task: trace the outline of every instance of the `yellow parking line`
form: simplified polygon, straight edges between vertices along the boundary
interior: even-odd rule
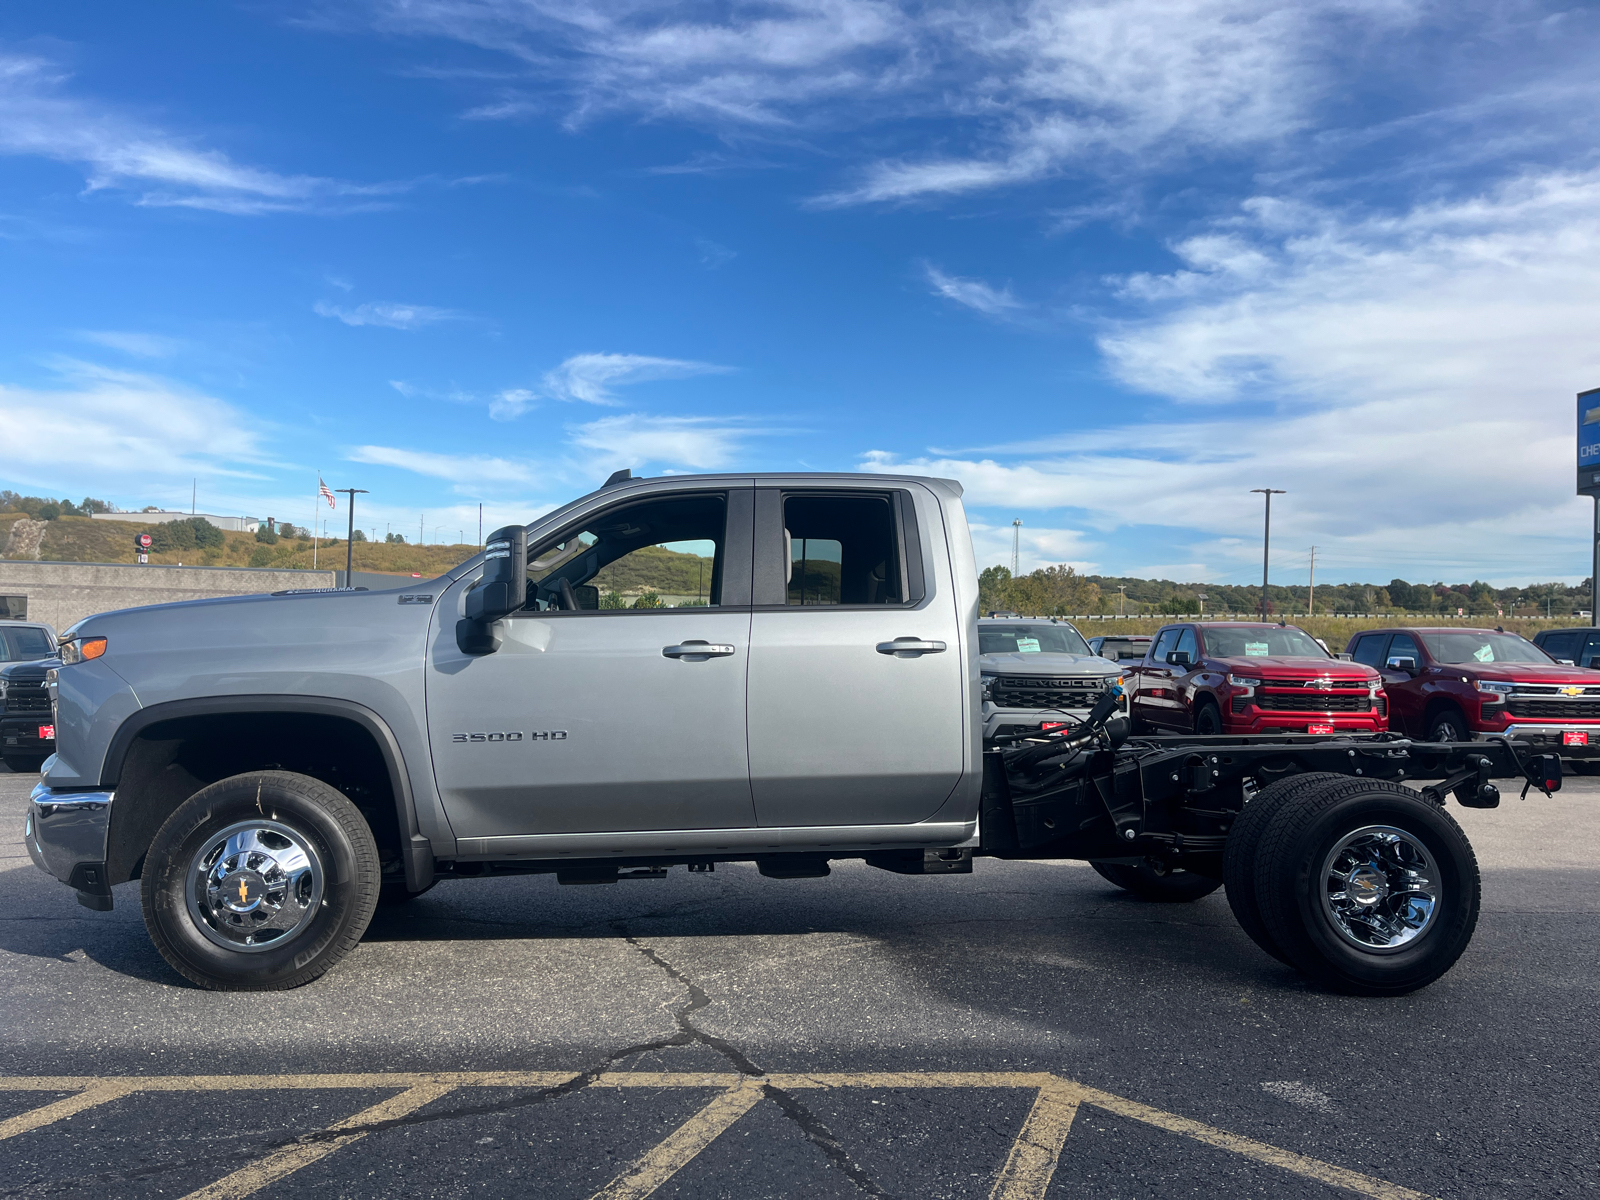
[[[592,1200],[641,1200],[654,1192],[755,1105],[763,1096],[761,1080],[744,1079],[721,1093],[592,1197]]]
[[[1044,1200],[1078,1107],[1080,1093],[1076,1088],[1057,1082],[1041,1088],[991,1193],[991,1200]]]
[[[4,1140],[72,1116],[87,1109],[128,1094],[135,1089],[121,1080],[92,1081],[76,1094],[0,1122],[0,1140]]]
[[[1337,1187],[1343,1188],[1377,1200],[1436,1200],[1427,1194],[1221,1130],[1205,1124],[1106,1093],[1083,1088],[1081,1101],[1171,1132],[1181,1134],[1210,1145]]]
[[[307,1142],[301,1141],[282,1148],[216,1182],[190,1193],[184,1200],[240,1200],[365,1136],[371,1126],[406,1116],[454,1089],[455,1085],[446,1083],[422,1083],[329,1127],[326,1133],[347,1133],[347,1136]]]

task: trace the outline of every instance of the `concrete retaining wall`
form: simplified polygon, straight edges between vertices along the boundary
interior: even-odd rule
[[[59,633],[86,616],[117,609],[222,596],[265,593],[292,588],[334,587],[334,572],[253,568],[43,562],[0,560],[0,595],[27,596],[27,619],[52,624]]]

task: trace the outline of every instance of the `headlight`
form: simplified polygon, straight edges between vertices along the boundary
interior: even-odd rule
[[[1260,678],[1229,674],[1226,681],[1232,686],[1249,690],[1253,689],[1262,682]]]
[[[991,689],[996,677],[991,675],[981,675],[981,699],[986,702],[991,700]]]
[[[1514,693],[1516,684],[1482,681],[1475,681],[1475,688],[1481,692],[1494,694],[1499,698]]]
[[[100,657],[105,653],[107,646],[107,638],[96,638],[65,640],[59,643],[58,653],[64,665],[73,665]]]

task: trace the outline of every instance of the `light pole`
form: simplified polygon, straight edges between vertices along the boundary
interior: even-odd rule
[[[354,498],[355,494],[369,494],[366,489],[345,488],[333,490],[346,494],[350,497],[348,518],[349,522],[347,537],[347,562],[345,587],[350,588],[353,565]]]
[[[1270,548],[1270,512],[1271,494],[1287,494],[1283,489],[1260,488],[1251,490],[1252,494],[1259,493],[1265,496],[1265,516],[1263,562],[1263,580],[1261,600],[1261,619],[1266,620],[1268,605],[1268,571]]]
[[[1018,576],[1019,570],[1020,530],[1023,524],[1022,520],[1018,518],[1013,520],[1013,548],[1011,570],[1013,580]]]
[[[1202,618],[1205,614],[1205,604],[1207,597],[1204,593],[1197,594],[1200,607],[1199,614]]]
[[[1119,599],[1119,617],[1123,616],[1124,601],[1125,597],[1126,585],[1118,585]]]

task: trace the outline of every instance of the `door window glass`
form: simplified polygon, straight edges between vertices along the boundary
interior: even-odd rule
[[[1574,660],[1579,666],[1590,666],[1595,658],[1600,655],[1600,635],[1589,635],[1581,652],[1581,657]],[[1553,657],[1570,657],[1564,655],[1558,656],[1551,652]]]
[[[1385,661],[1383,651],[1388,634],[1367,634],[1357,640],[1351,651],[1352,661],[1377,668],[1382,666]]]
[[[570,529],[530,551],[528,610],[543,611],[572,609],[637,610],[715,606],[719,605],[725,545],[726,496],[718,494],[663,497],[594,514],[579,529]]]
[[[1154,645],[1151,656],[1151,661],[1158,666],[1166,666],[1166,654],[1174,648],[1180,631],[1176,627],[1162,631]]]
[[[1187,627],[1182,632],[1174,648],[1178,652],[1186,652],[1190,657],[1191,664],[1197,662],[1199,657],[1197,650],[1195,633],[1192,627]]]
[[[900,604],[903,599],[893,510],[888,497],[875,495],[854,496],[790,495],[783,500],[784,535],[787,549],[787,605],[805,606]]]
[[[1422,664],[1422,657],[1415,641],[1410,635],[1402,634],[1396,634],[1390,643],[1384,661],[1385,665],[1389,659],[1399,657],[1410,657],[1419,668]]]
[[[1553,658],[1575,660],[1581,634],[1577,632],[1551,633],[1538,645]]]

